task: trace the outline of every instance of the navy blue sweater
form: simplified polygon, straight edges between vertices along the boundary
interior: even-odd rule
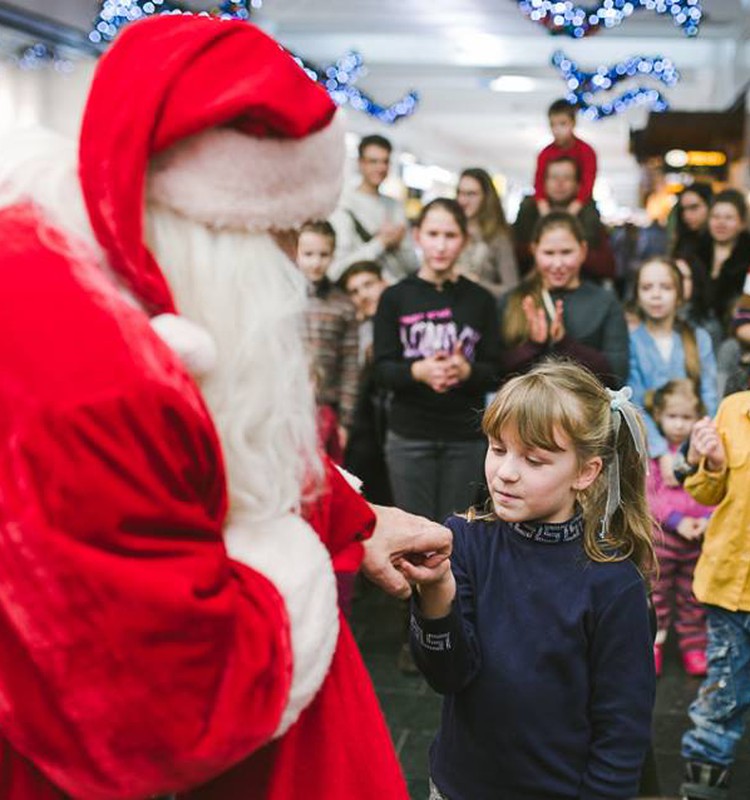
[[[423,619],[416,599],[412,607],[412,647],[417,663],[433,689],[445,695],[440,729],[430,751],[431,774],[437,786],[451,800],[564,800],[628,800],[636,795],[641,765],[649,743],[655,680],[646,591],[642,578],[632,562],[592,563],[583,550],[581,517],[559,524],[532,525],[474,521],[453,517],[447,523],[454,535],[452,567],[457,583],[457,596],[449,616],[434,620]]]

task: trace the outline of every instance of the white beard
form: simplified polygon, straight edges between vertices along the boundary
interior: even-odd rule
[[[314,398],[302,335],[302,314],[306,300],[304,279],[268,235],[235,230],[213,230],[178,215],[163,207],[152,205],[147,212],[147,239],[173,292],[179,312],[211,333],[217,348],[217,365],[200,383],[219,433],[227,465],[230,501],[230,518],[250,523],[271,519],[298,509],[303,498],[303,486],[313,485],[323,470],[316,449]]]

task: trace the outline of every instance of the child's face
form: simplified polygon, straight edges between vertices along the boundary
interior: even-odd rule
[[[419,273],[427,280],[432,280],[447,277],[452,271],[464,244],[464,235],[454,216],[444,208],[438,206],[429,210],[422,223],[415,233],[415,239],[422,252],[422,268]]]
[[[571,143],[575,126],[575,122],[571,117],[566,114],[551,114],[549,119],[550,128],[555,142],[558,146],[566,146]]]
[[[308,279],[313,282],[318,282],[324,277],[332,261],[333,255],[333,244],[329,237],[310,231],[304,231],[299,235],[297,247],[297,264],[299,268]]]
[[[548,290],[565,289],[574,289],[580,285],[580,271],[587,254],[586,245],[578,241],[571,231],[567,227],[559,226],[544,231],[538,243],[532,245],[535,263],[542,279],[543,287]]]
[[[374,273],[368,272],[361,272],[350,277],[346,282],[346,291],[361,319],[371,319],[375,314],[381,294],[386,287],[385,281]]]
[[[678,289],[673,271],[666,264],[655,262],[645,266],[640,272],[638,280],[637,293],[637,299],[639,307],[648,320],[659,322],[669,320],[674,318],[678,305]]]
[[[581,468],[571,440],[560,431],[556,431],[555,440],[562,450],[552,451],[528,447],[519,439],[515,430],[507,426],[502,431],[499,439],[490,438],[485,464],[485,476],[495,512],[500,519],[510,522],[536,521],[541,522],[564,522],[573,516],[577,492],[589,486],[597,476],[601,468],[601,459],[593,459]]]
[[[655,415],[655,419],[669,443],[673,445],[681,445],[688,437],[694,425],[699,420],[695,400],[677,395],[671,395],[666,398],[664,409]]]

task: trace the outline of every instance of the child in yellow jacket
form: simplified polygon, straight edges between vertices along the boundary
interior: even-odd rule
[[[693,726],[682,739],[682,754],[686,761],[687,779],[680,790],[683,800],[711,797],[720,800],[728,797],[729,772],[744,728],[742,718],[750,707],[750,515],[750,390],[728,396],[721,402],[715,422],[706,418],[695,424],[687,458],[692,474],[685,480],[685,489],[700,503],[717,506],[706,531],[702,553],[696,567],[693,587],[696,597],[706,606],[708,629],[708,673],[689,711]]]

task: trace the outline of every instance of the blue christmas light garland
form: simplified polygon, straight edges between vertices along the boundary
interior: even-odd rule
[[[250,20],[251,8],[261,8],[262,0],[222,0],[212,9],[201,12],[195,12],[188,9],[181,3],[174,0],[103,0],[101,9],[94,21],[93,27],[88,36],[89,40],[95,44],[107,43],[113,40],[118,32],[124,25],[142,18],[158,14],[196,14],[228,19]]]
[[[36,43],[20,48],[13,59],[19,68],[26,71],[46,68],[50,67],[57,72],[68,73],[74,69],[73,62],[61,54],[55,46],[42,42]]]
[[[700,0],[604,0],[596,4],[585,6],[576,3],[571,0],[517,0],[520,10],[532,20],[545,26],[552,35],[565,35],[575,38],[582,38],[595,33],[604,28],[616,27],[637,11],[650,10],[658,14],[670,16],[675,24],[688,36],[694,36],[698,34],[703,14]]]
[[[635,56],[611,66],[601,66],[592,72],[582,70],[562,52],[558,50],[552,55],[551,62],[566,82],[568,89],[566,97],[570,103],[580,109],[583,116],[589,119],[598,120],[620,113],[635,105],[649,105],[655,111],[666,111],[669,105],[666,99],[658,90],[648,87],[638,87],[628,90],[609,101],[596,105],[594,95],[600,92],[610,90],[623,81],[638,77],[650,77],[659,81],[666,86],[673,86],[679,81],[680,76],[672,61],[664,57]]]
[[[388,106],[384,106],[376,102],[368,95],[353,84],[366,72],[362,55],[352,51],[344,54],[333,64],[321,69],[306,62],[298,56],[293,56],[312,79],[324,86],[337,105],[349,104],[353,108],[363,112],[386,124],[392,124],[414,113],[419,101],[419,94],[414,91],[409,92],[396,102]]]

